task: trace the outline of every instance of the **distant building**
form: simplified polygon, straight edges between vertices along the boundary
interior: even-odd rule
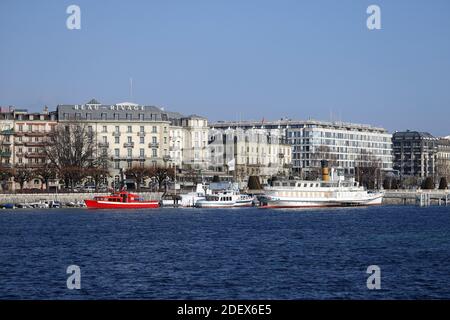
[[[386,129],[365,125],[336,122],[328,122],[309,120],[303,121],[283,120],[260,122],[253,121],[235,122],[218,122],[210,125],[211,127],[224,129],[228,128],[257,129],[274,130],[284,135],[292,150],[292,169],[299,174],[307,174],[320,168],[320,160],[327,159],[332,167],[339,169],[347,175],[354,175],[356,166],[370,166],[375,165],[383,170],[388,171],[392,170],[392,135],[388,133]]]
[[[401,176],[412,176],[423,179],[427,177],[435,177],[436,173],[436,168],[438,148],[438,139],[426,132],[409,131],[395,132],[393,136],[394,169],[398,171]]]
[[[127,102],[109,105],[101,103],[94,99],[85,104],[71,105],[58,105],[56,111],[50,112],[46,107],[42,113],[31,113],[24,109],[18,109],[13,107],[1,108],[0,117],[0,168],[12,168],[22,166],[33,169],[43,165],[46,158],[43,148],[50,132],[58,125],[70,123],[83,124],[91,134],[98,147],[98,151],[107,154],[110,159],[110,173],[113,178],[103,181],[111,186],[121,180],[121,171],[136,165],[159,166],[173,166],[178,170],[189,169],[200,170],[208,167],[207,159],[208,123],[206,118],[195,115],[185,116],[176,112],[171,112],[155,106],[145,106]],[[25,188],[42,188],[38,179],[26,183]],[[8,185],[10,189],[15,187],[11,180]]]
[[[10,168],[15,167],[26,166],[27,168],[36,169],[44,165],[46,161],[46,157],[43,149],[45,145],[45,140],[49,133],[54,130],[57,123],[57,116],[55,112],[49,112],[46,106],[42,112],[29,112],[25,109],[21,109],[11,108],[7,111],[3,110],[0,114],[0,142],[2,149],[1,158],[2,166]],[[43,187],[41,180],[37,177],[23,184],[25,189],[30,188],[39,189]]]
[[[450,136],[444,138],[440,138],[438,141],[438,149],[436,159],[436,168],[437,178],[439,179],[443,177],[447,178],[447,181],[450,182]]]
[[[251,175],[259,176],[264,183],[269,178],[274,175],[287,173],[291,163],[291,147],[288,143],[283,133],[277,130],[258,128],[223,128],[211,127],[209,134],[209,169],[213,171],[232,173],[236,180],[243,182]]]
[[[99,147],[111,155],[112,163],[112,174],[116,183],[120,178],[120,170],[130,168],[135,165],[174,166],[178,169],[188,169],[193,168],[200,169],[206,166],[206,151],[208,123],[205,118],[198,116],[185,116],[176,112],[171,112],[155,106],[146,106],[128,102],[111,105],[102,104],[94,99],[84,105],[59,105],[57,109],[59,123],[79,121],[86,125],[93,132]]]

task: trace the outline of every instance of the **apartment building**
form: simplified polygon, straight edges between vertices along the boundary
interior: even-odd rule
[[[284,135],[277,130],[273,130],[249,128],[225,128],[213,126],[210,130],[209,135],[209,151],[210,169],[219,172],[232,172],[234,176],[238,181],[242,181],[251,175],[256,175],[262,178],[263,182],[274,175],[288,173],[291,162],[291,147],[287,142]]]
[[[232,128],[231,129],[241,128],[245,130],[252,129],[262,129],[277,133],[284,136],[291,148],[292,168],[294,172],[301,174],[320,168],[320,161],[326,158],[333,167],[340,169],[347,175],[354,175],[356,167],[375,165],[386,171],[392,170],[392,136],[385,129],[366,125],[338,122],[328,122],[311,120],[301,121],[281,119],[276,121],[218,122],[210,125],[215,128],[220,129]]]

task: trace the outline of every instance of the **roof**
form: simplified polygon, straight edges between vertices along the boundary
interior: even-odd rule
[[[87,104],[75,105],[65,104],[56,106],[59,120],[127,120],[162,121],[169,121],[184,118],[185,116],[177,112],[166,111],[162,108],[155,106],[149,106],[141,105],[131,102],[125,102],[109,105],[100,103],[95,99],[91,99]]]
[[[393,139],[421,139],[436,140],[438,139],[429,133],[427,132],[412,131],[408,130],[407,131],[397,132],[396,131],[393,135]]]

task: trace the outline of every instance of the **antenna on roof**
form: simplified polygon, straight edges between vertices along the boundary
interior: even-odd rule
[[[133,80],[131,76],[129,80],[130,80],[130,101],[133,101]]]

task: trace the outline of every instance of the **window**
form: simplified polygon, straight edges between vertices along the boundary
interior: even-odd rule
[[[119,152],[121,151],[117,148],[115,149],[114,150],[116,158],[117,157],[119,157]]]
[[[128,148],[127,151],[127,153],[128,157],[132,157],[132,148]]]
[[[157,133],[157,127],[156,126],[152,126],[152,133]]]
[[[140,144],[144,144],[144,138],[142,135],[140,138]]]
[[[115,132],[118,133],[119,133],[119,126],[115,126]]]
[[[126,119],[128,120],[132,120],[132,114],[126,114]]]
[[[101,120],[107,120],[107,114],[105,113],[101,113]],[[106,127],[105,125],[104,127]]]
[[[107,131],[107,126],[102,126],[102,132],[106,133]]]
[[[119,120],[119,114],[118,113],[114,113],[114,118],[115,120]]]
[[[19,131],[23,131],[23,126],[21,123],[18,127]]]
[[[143,133],[144,133],[144,126],[140,126],[140,132]]]
[[[133,137],[129,136],[128,135],[127,140],[128,143],[132,143],[132,138]]]
[[[144,151],[145,153],[145,150],[141,148],[140,151],[140,157],[144,157],[145,156]]]
[[[107,138],[108,137],[104,136],[103,135],[102,140],[103,143],[107,143]]]
[[[157,149],[152,149],[152,155],[153,157],[157,157]]]
[[[120,137],[116,136],[115,139],[115,144],[119,144],[120,142]]]
[[[164,137],[164,142],[166,145],[167,141],[167,137]]]
[[[132,161],[127,161],[127,166],[128,168],[132,168]]]
[[[115,169],[119,169],[120,168],[119,163],[120,165],[119,161],[115,161],[114,163],[114,167]]]
[[[153,136],[152,138],[152,142],[153,144],[157,144],[157,137]]]
[[[144,114],[139,114],[139,120],[143,121],[144,119]]]
[[[130,133],[132,132],[132,126],[127,126],[127,132]]]

